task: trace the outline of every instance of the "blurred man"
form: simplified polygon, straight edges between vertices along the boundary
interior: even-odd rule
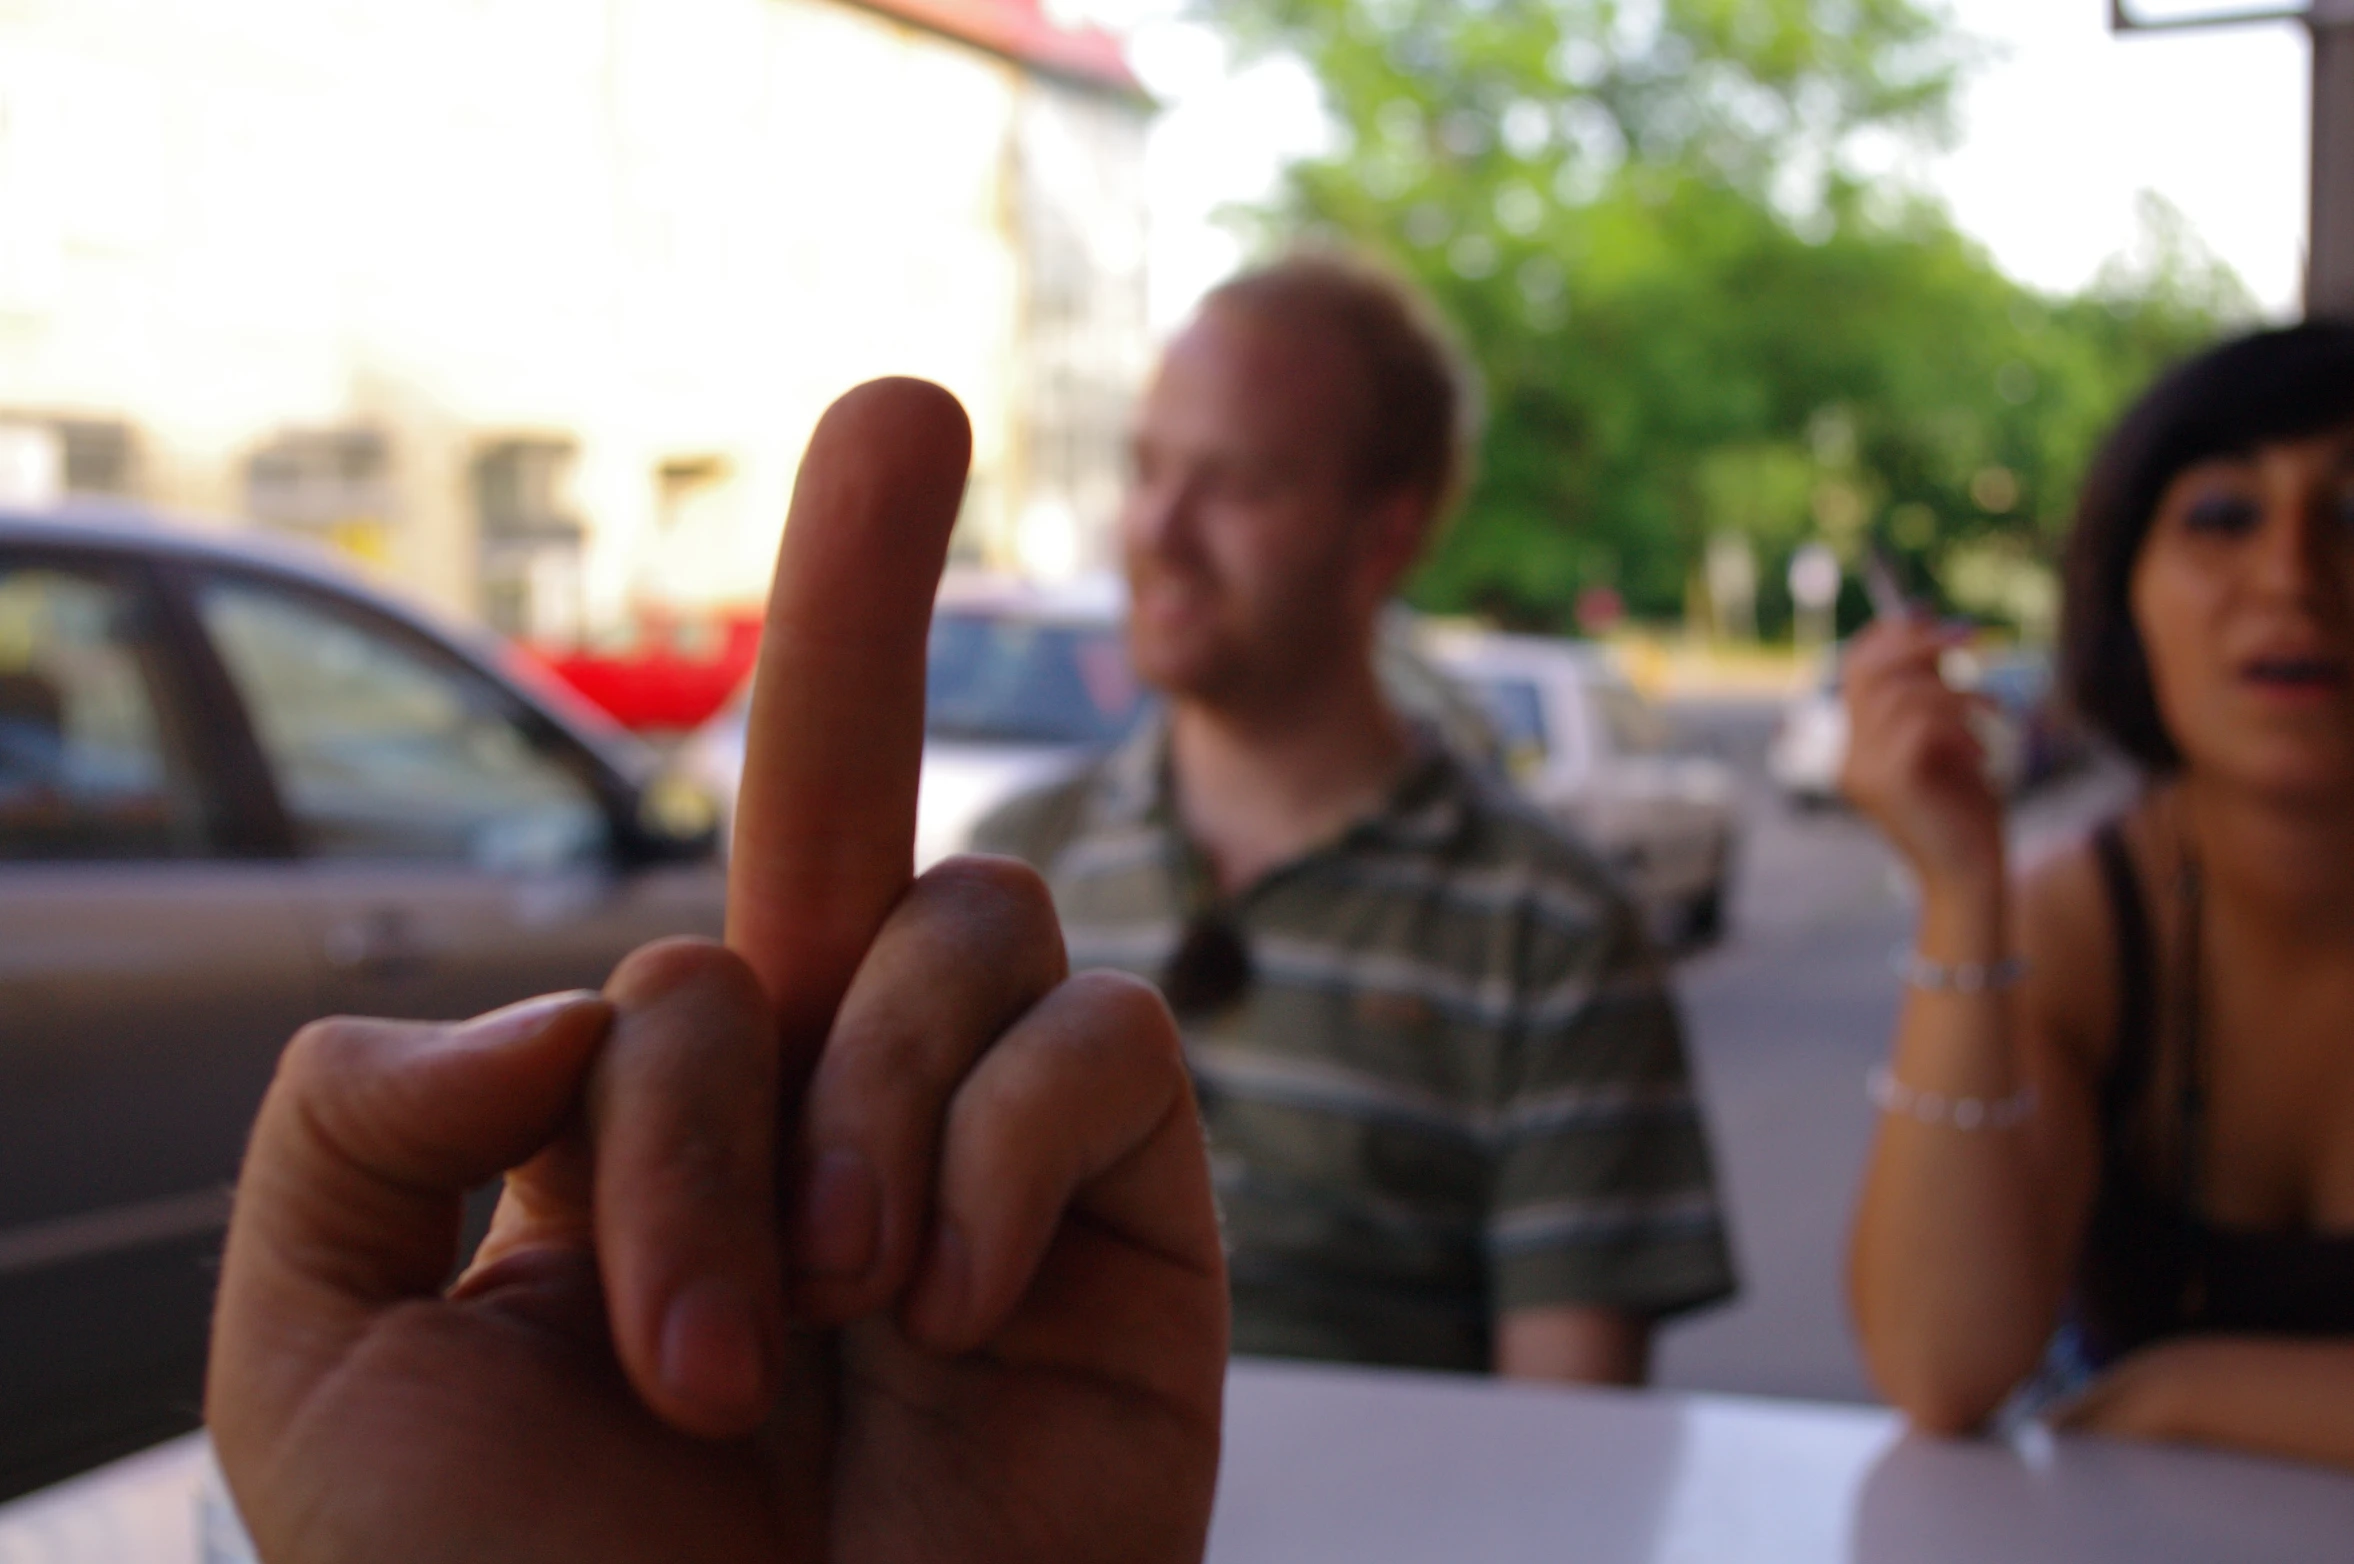
[[[1166,718],[1075,781],[1011,803],[979,828],[976,847],[1023,856],[1046,872],[1075,963],[1124,967],[1160,982],[1183,1027],[1224,1217],[1238,1351],[1594,1381],[1640,1381],[1654,1320],[1729,1294],[1731,1266],[1673,1009],[1633,912],[1589,856],[1529,808],[1482,781],[1390,702],[1374,666],[1377,620],[1460,488],[1471,421],[1466,377],[1419,302],[1389,278],[1342,258],[1302,255],[1217,289],[1170,347],[1141,405],[1121,531],[1136,670],[1166,696]]]

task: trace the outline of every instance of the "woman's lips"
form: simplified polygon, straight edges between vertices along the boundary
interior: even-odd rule
[[[2334,698],[2349,686],[2349,667],[2344,659],[2318,654],[2269,654],[2251,658],[2241,665],[2240,676],[2245,684],[2269,696],[2292,699]]]

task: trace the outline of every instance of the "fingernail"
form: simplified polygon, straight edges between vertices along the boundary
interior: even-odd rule
[[[821,1154],[808,1169],[802,1200],[798,1267],[806,1273],[853,1278],[865,1274],[873,1265],[879,1245],[880,1191],[870,1163],[856,1151],[838,1148]]]
[[[559,1014],[588,1002],[601,1002],[601,997],[591,991],[577,990],[533,997],[466,1020],[445,1033],[449,1046],[492,1052],[521,1042],[548,1026]]]
[[[665,1385],[682,1400],[711,1411],[733,1410],[759,1402],[763,1394],[764,1356],[759,1325],[748,1294],[727,1278],[712,1276],[691,1282],[674,1297],[666,1314],[660,1348],[660,1371]]]
[[[930,1254],[909,1308],[911,1333],[921,1338],[938,1339],[953,1336],[965,1319],[970,1289],[970,1257],[959,1228],[943,1220],[935,1235]]]

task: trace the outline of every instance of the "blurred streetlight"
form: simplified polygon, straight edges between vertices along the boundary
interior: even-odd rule
[[[1787,567],[1787,583],[1795,610],[1794,640],[1801,650],[1816,649],[1829,645],[1835,630],[1835,607],[1842,580],[1842,569],[1836,554],[1825,544],[1817,540],[1800,547],[1793,555]]]
[[[2307,314],[2354,317],[2354,0],[2307,0],[2301,4],[2264,3],[2258,0],[2110,0],[2114,31],[2166,31],[2279,21],[2302,21],[2307,27],[2313,42],[2311,186],[2306,294]]]

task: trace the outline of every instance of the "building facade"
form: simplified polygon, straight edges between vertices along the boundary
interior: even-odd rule
[[[974,416],[977,461],[957,548],[970,558],[1053,573],[1101,561],[1129,396],[1147,361],[1142,147],[1150,107],[1108,37],[1054,26],[1030,0],[8,0],[0,4],[0,497],[117,494],[172,510],[327,539],[447,607],[547,640],[622,620],[641,602],[678,609],[758,600],[803,440],[833,394],[876,373],[923,374],[956,390]]]

